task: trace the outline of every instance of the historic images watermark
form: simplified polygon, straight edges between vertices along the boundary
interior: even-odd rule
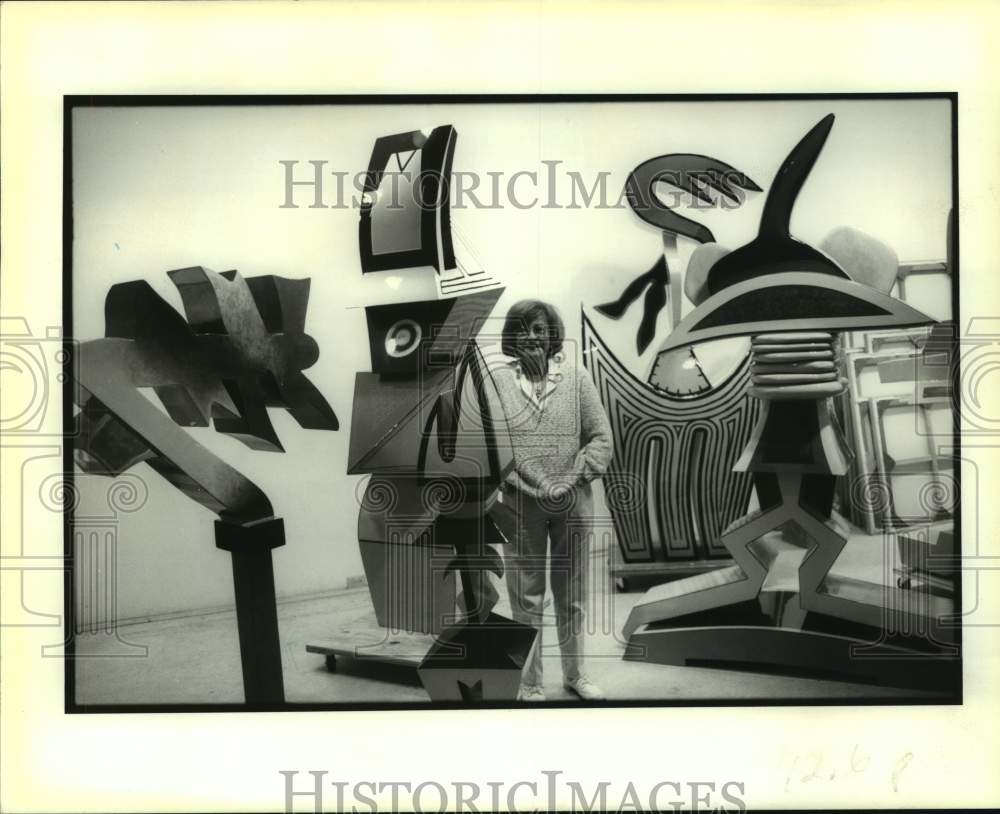
[[[565,778],[562,770],[541,770],[538,777],[514,781],[423,781],[419,782],[370,780],[349,781],[330,779],[326,770],[279,770],[283,778],[285,812],[323,811],[332,804],[334,810],[359,814],[384,810],[425,812],[540,811],[569,810],[575,812],[608,811],[745,811],[745,782],[733,780],[723,782],[664,780],[648,786],[602,780],[578,781]]]
[[[1,626],[4,630],[51,628],[51,639],[40,647],[42,657],[65,658],[69,643],[86,639],[94,648],[72,653],[74,658],[148,657],[148,646],[127,640],[118,624],[120,527],[122,516],[144,510],[149,492],[144,475],[128,471],[89,491],[101,499],[81,509],[80,474],[63,470],[64,444],[72,444],[76,434],[74,422],[63,422],[61,388],[77,386],[77,341],[65,336],[60,325],[34,331],[24,317],[0,317],[0,381],[6,397],[0,414],[1,452],[19,478],[8,486],[5,507],[13,542],[0,559],[0,590],[8,600]],[[73,558],[51,548],[28,518],[37,506],[53,514],[73,517],[70,529]],[[72,594],[67,620],[67,606],[53,599],[53,587],[60,586]]]
[[[499,210],[509,207],[516,209],[613,209],[630,208],[640,214],[647,209],[673,208],[682,204],[691,209],[736,209],[743,203],[746,193],[740,186],[741,173],[710,170],[695,173],[664,169],[654,174],[648,182],[648,190],[641,190],[633,177],[622,185],[615,181],[611,171],[584,172],[564,167],[563,160],[545,159],[540,162],[542,169],[474,172],[457,170],[443,180],[435,169],[416,172],[405,170],[386,172],[374,178],[364,171],[353,173],[336,169],[326,160],[307,160],[285,159],[278,162],[281,167],[281,209],[309,208],[356,209],[377,203],[389,210],[399,210],[413,206],[431,208],[439,204],[437,182],[445,183],[451,209]],[[698,188],[699,195],[688,194],[684,188],[690,182]],[[709,193],[720,187],[729,190],[726,195]]]

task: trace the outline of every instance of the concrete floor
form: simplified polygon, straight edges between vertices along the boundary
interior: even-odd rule
[[[243,693],[235,615],[230,611],[121,625],[114,634],[84,634],[77,637],[76,700],[80,705],[169,704],[214,704],[243,703]],[[612,701],[768,700],[885,699],[922,694],[882,687],[714,669],[657,665],[622,660],[625,646],[616,634],[641,593],[616,594],[608,579],[601,579],[591,589],[589,621],[593,628],[587,639],[587,672]],[[293,703],[330,704],[410,704],[430,701],[412,668],[341,660],[335,673],[328,672],[323,656],[306,652],[306,644],[329,640],[336,630],[356,619],[372,616],[368,590],[361,588],[321,597],[282,602],[278,607],[286,701]],[[543,650],[546,693],[549,701],[575,701],[562,686],[553,617],[549,606],[545,624],[553,627]],[[852,539],[842,559],[845,567],[871,568],[873,541]],[[606,574],[606,553],[597,553],[591,573]],[[496,610],[508,616],[504,599]]]

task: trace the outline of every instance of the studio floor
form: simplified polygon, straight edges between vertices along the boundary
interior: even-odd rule
[[[78,635],[74,694],[78,705],[242,704],[243,693],[235,614],[229,610],[122,624],[114,631]],[[590,610],[588,616],[587,673],[602,687],[610,701],[800,701],[804,703],[838,699],[885,700],[902,697],[935,699],[930,693],[843,682],[718,669],[666,666],[623,660],[625,645],[618,632],[641,592],[617,593],[607,572],[607,550],[592,553]],[[324,655],[308,652],[306,645],[343,639],[344,631],[373,630],[374,620],[367,587],[278,603],[286,700],[290,703],[327,704],[417,704],[430,701],[413,668],[356,659],[338,659],[336,672],[328,671]],[[562,685],[552,606],[547,603],[543,655],[546,698],[553,702],[577,701]],[[853,536],[833,571],[849,574],[881,572],[881,539]],[[505,597],[496,610],[509,616]]]

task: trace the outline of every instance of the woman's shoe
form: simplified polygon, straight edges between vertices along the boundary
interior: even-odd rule
[[[521,685],[516,700],[522,702],[544,702],[546,698],[543,687],[535,685]]]
[[[575,679],[565,681],[564,686],[583,700],[588,701],[601,701],[606,700],[604,694],[601,689],[586,676],[580,676]]]

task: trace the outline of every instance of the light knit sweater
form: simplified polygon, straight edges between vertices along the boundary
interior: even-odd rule
[[[543,497],[555,486],[581,486],[604,474],[611,460],[613,447],[611,428],[590,375],[582,365],[558,354],[550,359],[544,394],[536,400],[532,384],[522,372],[519,361],[512,361],[495,366],[492,371],[507,420],[514,452],[515,468],[506,481],[519,490],[534,497]]]

